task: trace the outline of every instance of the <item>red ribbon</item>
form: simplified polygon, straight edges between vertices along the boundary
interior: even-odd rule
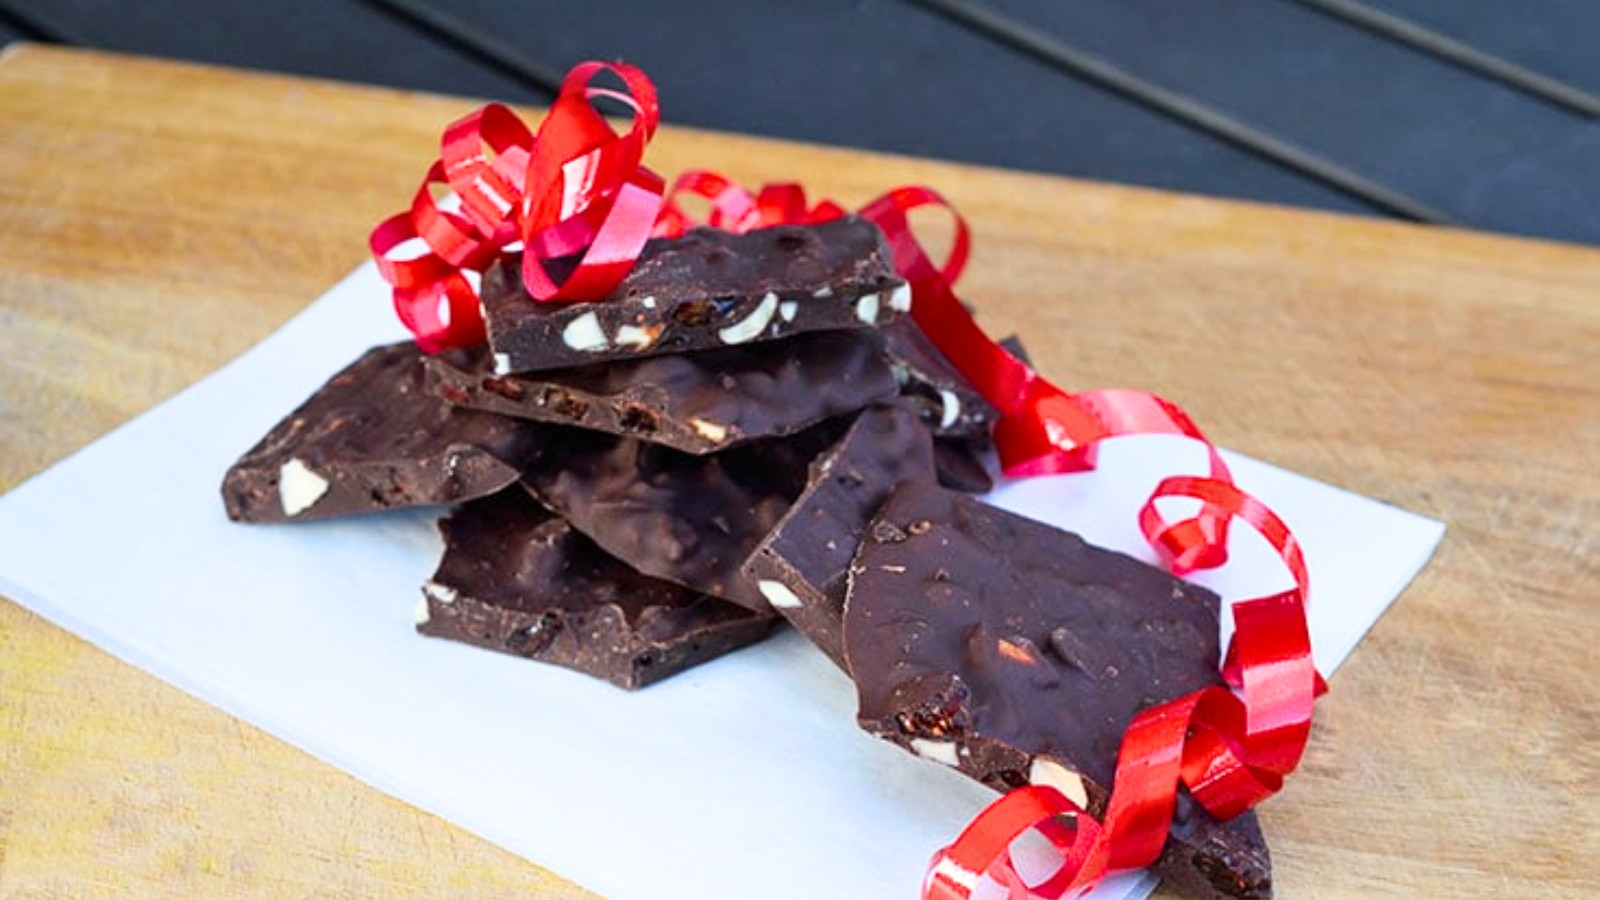
[[[368,242],[381,274],[391,286],[396,312],[426,352],[483,342],[485,332],[473,279],[521,241],[523,279],[532,298],[543,301],[591,300],[605,296],[628,274],[653,229],[662,204],[664,181],[641,164],[644,151],[660,120],[655,88],[643,72],[629,65],[590,62],[572,69],[536,136],[508,107],[491,103],[446,128],[439,158],[430,168],[409,209],[378,224]],[[632,125],[620,136],[593,104],[602,97],[620,103],[632,112]],[[459,200],[459,208],[445,209],[433,191],[447,186]],[[591,82],[606,72],[621,80],[624,90],[596,87]],[[559,280],[550,270],[557,259],[570,274]]]
[[[1087,891],[1112,872],[1144,868],[1157,859],[1166,840],[1180,783],[1218,819],[1236,816],[1275,792],[1297,764],[1308,738],[1313,701],[1326,688],[1314,668],[1304,610],[1309,580],[1301,550],[1287,527],[1270,509],[1235,486],[1222,456],[1180,407],[1153,394],[1129,390],[1063,392],[984,334],[952,289],[971,251],[967,224],[939,194],[925,187],[903,187],[884,194],[859,211],[885,232],[899,273],[913,288],[912,316],[945,355],[1001,413],[994,437],[1005,473],[1016,477],[1093,469],[1100,441],[1128,434],[1174,434],[1202,442],[1207,451],[1208,475],[1169,477],[1160,483],[1138,514],[1142,532],[1168,568],[1180,575],[1226,563],[1228,526],[1235,517],[1254,527],[1276,549],[1296,582],[1292,591],[1234,603],[1235,631],[1221,675],[1232,690],[1211,687],[1154,707],[1136,716],[1124,735],[1106,814],[1100,823],[1053,787],[1031,786],[1012,791],[983,811],[951,846],[936,854],[923,887],[924,900],[969,900],[985,874],[1005,887],[1009,900],[1062,897]],[[664,233],[676,233],[693,224],[675,198],[682,192],[694,192],[711,202],[707,224],[740,231],[791,220],[714,173],[692,172],[681,177],[667,200]],[[1011,863],[1010,845],[1030,829],[1040,832],[1060,853],[1060,867],[1040,884],[1027,885]],[[922,206],[942,209],[954,218],[954,237],[947,260],[935,265],[914,235],[908,214]],[[1169,496],[1200,500],[1197,515],[1169,522],[1157,507]],[[785,185],[787,210],[808,209],[792,185]]]
[[[972,246],[967,224],[939,194],[925,187],[892,189],[859,211],[886,234],[899,272],[913,288],[913,318],[948,358],[1001,413],[994,437],[1003,468],[1012,477],[1092,470],[1100,442],[1126,434],[1174,434],[1202,442],[1209,456],[1206,476],[1174,476],[1161,482],[1139,512],[1139,527],[1167,567],[1179,575],[1224,564],[1229,525],[1237,517],[1253,527],[1275,548],[1296,581],[1294,590],[1234,604],[1235,632],[1221,671],[1226,685],[1195,692],[1139,713],[1124,734],[1106,814],[1100,823],[1053,788],[1033,785],[1010,792],[982,812],[952,845],[936,854],[924,885],[923,900],[968,900],[985,874],[1005,887],[1011,900],[1060,897],[1087,890],[1111,872],[1145,867],[1158,857],[1167,837],[1179,784],[1219,819],[1237,815],[1276,791],[1298,762],[1309,734],[1313,700],[1326,688],[1314,669],[1304,611],[1309,581],[1303,557],[1287,527],[1271,510],[1235,486],[1223,458],[1179,406],[1148,393],[1118,389],[1071,393],[1054,386],[986,336],[953,291]],[[706,224],[738,232],[783,223],[818,223],[846,213],[828,200],[810,207],[799,184],[768,185],[755,196],[718,174],[695,170],[680,177],[664,198],[663,181],[640,163],[660,118],[654,87],[641,71],[623,64],[586,63],[573,69],[536,136],[506,106],[488,105],[447,128],[435,161],[408,210],[378,224],[369,241],[380,272],[391,285],[397,313],[427,352],[482,342],[484,328],[472,279],[522,242],[522,278],[535,301],[597,300],[626,277],[649,236],[674,236],[698,223],[681,201],[695,195],[707,204]],[[1011,863],[1010,845],[1030,829],[1043,835],[1061,853],[1060,867],[1040,884],[1028,886]],[[915,236],[908,215],[923,206],[945,211],[956,226],[949,257],[936,266]],[[600,97],[620,102],[632,112],[631,127],[619,136],[593,106]],[[1170,496],[1200,501],[1194,516],[1170,522],[1157,507]],[[622,92],[591,86],[602,72],[622,80]],[[455,192],[460,207],[445,209],[434,195],[443,186]],[[550,263],[571,271],[558,281]]]
[[[814,224],[842,217],[846,214],[845,208],[826,200],[808,208],[803,188],[795,183],[768,184],[754,198],[745,189],[719,174],[703,170],[691,170],[680,175],[669,192],[656,225],[656,236],[675,237],[700,223],[682,207],[682,197],[688,195],[699,196],[708,203],[708,211],[703,224],[711,227],[738,232],[782,224]]]

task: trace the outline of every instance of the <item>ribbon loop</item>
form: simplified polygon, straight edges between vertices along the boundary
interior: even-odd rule
[[[497,236],[512,222],[524,192],[533,134],[515,113],[502,104],[490,104],[454,123],[445,130],[441,143],[441,162],[445,179],[461,201],[463,209],[473,226],[484,235]]]
[[[1056,897],[1075,886],[1075,878],[1102,842],[1101,825],[1057,789],[1046,785],[1029,785],[1012,790],[1000,798],[966,828],[956,842],[935,854],[924,882],[923,900],[969,900],[986,874],[1007,889],[1007,900],[1030,900],[1037,895]],[[1060,858],[1057,868],[1038,885],[1028,885],[1017,871],[1010,851],[1014,844],[1031,830],[1047,839]]]
[[[566,78],[561,92],[538,132],[529,165],[521,231],[524,247],[522,275],[529,294],[538,301],[594,300],[605,296],[626,276],[655,227],[664,192],[664,181],[641,165],[642,154],[660,119],[655,88],[640,70],[626,64],[590,62],[575,67]],[[599,97],[618,101],[633,111],[631,127],[619,136],[593,104]],[[552,251],[576,258],[576,266],[562,279],[551,274]],[[626,92],[590,86],[593,79],[608,72],[623,81]]]
[[[380,272],[392,287],[396,311],[424,350],[431,352],[484,340],[476,289],[466,273],[482,273],[519,241],[523,244],[523,278],[529,293],[535,300],[561,302],[602,299],[626,276],[654,227],[665,189],[661,179],[641,165],[644,149],[660,121],[655,88],[641,70],[625,64],[593,62],[574,67],[536,134],[506,106],[491,103],[450,124],[443,132],[439,159],[432,164],[408,211],[381,222],[368,240]],[[632,112],[632,126],[619,135],[594,106],[599,99],[620,102]],[[591,82],[605,74],[618,78],[624,89],[594,86]],[[436,200],[434,189],[448,187],[455,200]],[[427,250],[401,256],[415,239]]]

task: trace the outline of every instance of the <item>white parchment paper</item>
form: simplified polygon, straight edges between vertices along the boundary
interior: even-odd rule
[[[368,346],[404,337],[390,310],[385,287],[370,265],[360,268],[267,341],[189,390],[0,498],[0,592],[130,662],[370,782],[615,900],[851,900],[913,900],[930,857],[995,795],[936,764],[916,759],[855,729],[853,688],[821,654],[791,632],[631,695],[577,674],[414,634],[413,615],[440,548],[431,511],[289,526],[241,526],[226,521],[218,492],[224,470],[280,418]],[[1311,628],[1319,666],[1331,673],[1427,560],[1443,532],[1440,524],[1233,454],[1236,481],[1278,511],[1302,541],[1312,574]],[[1080,531],[1093,541],[1147,557],[1133,514],[1159,476],[1204,468],[1197,450],[1176,439],[1121,439],[1105,449],[1098,472],[1005,485],[991,499],[1004,506]],[[1238,526],[1230,568],[1199,578],[1228,597],[1254,596],[1290,583],[1264,541]],[[1125,876],[1096,896],[1143,896],[1150,880]]]

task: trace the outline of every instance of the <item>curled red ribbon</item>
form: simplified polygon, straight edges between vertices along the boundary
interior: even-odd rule
[[[826,200],[808,208],[803,188],[795,183],[768,184],[754,198],[742,187],[717,173],[703,170],[691,170],[680,175],[669,192],[656,225],[656,235],[666,237],[674,237],[699,224],[736,232],[782,224],[815,224],[842,217],[847,213],[843,207]],[[708,212],[703,224],[682,208],[681,198],[685,195],[699,196],[708,202]]]
[[[380,273],[390,285],[397,314],[426,352],[480,343],[485,336],[475,281],[493,262],[522,244],[522,276],[532,298],[542,301],[592,300],[605,296],[627,275],[653,229],[663,201],[664,181],[640,163],[660,118],[655,88],[641,70],[625,64],[590,62],[573,68],[536,135],[506,106],[491,103],[447,127],[442,138],[440,158],[430,168],[409,209],[381,222],[368,240]],[[632,112],[632,125],[619,135],[594,106],[600,98],[618,102]],[[622,81],[623,91],[593,86],[594,79],[607,72]],[[440,187],[450,188],[460,205],[447,208],[433,193]],[[557,259],[567,274],[559,279],[550,270]]]

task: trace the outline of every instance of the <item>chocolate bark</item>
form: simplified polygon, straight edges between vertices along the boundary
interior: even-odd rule
[[[221,491],[228,516],[235,521],[261,522],[325,518],[409,506],[452,503],[490,494],[515,482],[524,466],[537,454],[547,430],[533,423],[457,407],[425,389],[422,354],[410,341],[371,349],[333,377],[238,460],[225,475]]]
[[[932,480],[935,471],[930,435],[907,406],[894,403],[865,409],[844,436],[811,464],[806,488],[749,558],[743,569],[774,608],[848,673],[844,653],[842,626],[847,571],[871,518],[896,484],[905,479]]]
[[[438,524],[446,547],[438,569],[423,589],[425,599],[417,623],[418,632],[574,669],[627,689],[639,688],[766,637],[776,619],[640,574],[609,555],[518,488],[460,506]]]
[[[604,301],[575,303],[543,303],[532,300],[523,287],[520,257],[509,257],[489,268],[480,292],[497,374],[538,371],[610,360],[753,343],[811,331],[877,327],[910,308],[910,288],[894,274],[890,253],[880,231],[866,220],[851,216],[816,225],[782,225],[741,234],[707,228],[695,229],[678,238],[651,240],[624,281]]]
[[[491,352],[485,347],[447,352],[428,360],[430,379],[442,395],[454,403],[503,414],[566,424],[639,438],[697,455],[717,451],[751,439],[787,435],[830,417],[856,411],[873,402],[893,396],[899,388],[876,335],[868,330],[814,332],[775,342],[626,360],[544,372],[500,376],[493,373]]]
[[[1076,536],[925,483],[905,481],[887,500],[853,561],[844,622],[846,658],[859,691],[859,722],[868,731],[1002,791],[1030,781],[1049,781],[1098,815],[1103,814],[1123,732],[1137,712],[1200,688],[1218,684],[1218,597],[1128,556],[1090,546]],[[1202,897],[1259,898],[1271,895],[1268,853],[1253,813],[1219,823],[1185,795],[1156,872]]]
[[[556,447],[529,471],[524,482],[532,493],[610,553],[644,573],[763,612],[771,612],[752,580],[740,573],[740,566],[803,489],[807,464],[839,435],[840,426],[831,420],[793,436],[752,443],[713,455],[691,456],[656,444],[594,432],[566,429]]]
[[[911,317],[903,317],[885,325],[882,330],[888,355],[903,395],[915,404],[919,414],[937,436],[957,437],[988,443],[999,413],[943,355]]]

